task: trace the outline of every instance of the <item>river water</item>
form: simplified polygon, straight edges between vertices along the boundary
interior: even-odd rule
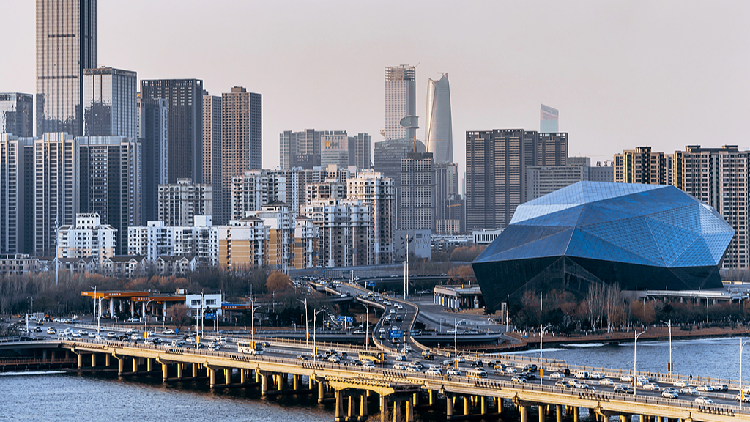
[[[162,384],[161,376],[118,379],[114,374],[83,375],[62,373],[0,373],[0,420],[41,421],[181,421],[191,420],[232,421],[333,421],[333,404],[319,405],[314,396],[277,396],[262,400],[257,389],[252,388],[208,389],[206,381]],[[739,338],[723,338],[674,341],[672,350],[675,373],[737,379],[739,374]],[[561,359],[580,365],[619,368],[633,368],[633,343],[618,345],[604,345],[600,344],[559,347],[543,350],[543,357]],[[666,372],[669,352],[668,342],[639,341],[637,353],[638,371]],[[445,420],[440,408],[426,413],[420,410],[417,414],[417,421]],[[750,359],[743,366],[743,381],[750,375]],[[529,356],[539,356],[539,349],[519,353]]]

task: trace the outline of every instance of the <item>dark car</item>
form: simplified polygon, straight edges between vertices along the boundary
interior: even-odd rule
[[[472,367],[483,367],[483,362],[480,360],[475,360],[477,361],[473,361],[471,364]]]

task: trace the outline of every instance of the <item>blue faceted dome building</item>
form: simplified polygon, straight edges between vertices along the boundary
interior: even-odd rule
[[[526,291],[542,292],[554,289],[569,291],[578,295],[586,294],[590,283],[619,284],[623,290],[656,289],[678,290],[722,287],[718,265],[734,234],[733,230],[714,209],[673,186],[592,182],[580,182],[520,205],[516,210],[509,226],[477,258],[472,264],[489,311],[498,309],[502,302],[519,300]]]

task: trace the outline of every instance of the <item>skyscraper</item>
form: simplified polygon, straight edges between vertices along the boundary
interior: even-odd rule
[[[504,228],[509,224],[517,206],[526,201],[527,166],[566,166],[568,143],[567,133],[541,134],[535,131],[526,131],[520,129],[508,130],[470,131],[466,132],[466,165],[467,169],[465,186],[466,192],[466,230]]]
[[[33,137],[33,96],[29,94],[17,93],[0,93],[0,133],[9,133],[19,137]]]
[[[366,133],[359,133],[355,136],[349,136],[349,165],[358,167],[356,169],[370,169],[372,165],[371,136]]]
[[[158,185],[168,183],[168,166],[169,162],[168,145],[168,103],[166,99],[144,99],[138,98],[138,137],[141,144],[141,218],[142,224],[146,224],[150,221],[156,221],[158,217],[157,209],[158,205]]]
[[[321,165],[321,135],[322,131],[317,131],[313,129],[307,129],[301,132],[285,131],[280,134],[280,161],[281,169],[288,170],[296,167],[300,167],[304,169],[312,169],[313,167]]]
[[[224,224],[229,221],[229,216],[231,212],[231,190],[233,177],[242,176],[247,170],[262,169],[262,99],[261,94],[248,92],[242,87],[235,86],[231,88],[231,92],[222,94],[221,106],[222,110],[222,157],[221,164],[222,174],[221,193],[214,193],[215,200],[222,199],[223,217],[217,224]],[[216,223],[217,218],[213,216]]]
[[[83,69],[92,69],[97,67],[97,0],[36,0],[36,63],[37,97],[36,102],[37,136],[41,137],[45,133],[56,133],[65,132],[75,137],[83,134]]]
[[[452,125],[450,95],[450,88],[448,78],[448,74],[444,73],[439,81],[428,79],[425,141],[428,151],[433,153],[436,164],[453,163],[453,146]]]
[[[44,133],[41,139],[34,139],[34,238],[34,254],[52,256],[55,251],[56,234],[55,232],[56,222],[59,226],[75,224],[75,214],[79,212],[78,183],[78,165],[77,142],[74,137],[63,133]]]
[[[34,204],[27,199],[33,198],[33,186],[26,186],[29,181],[28,173],[33,174],[33,166],[29,165],[29,156],[33,155],[33,138],[21,138],[5,133],[0,133],[0,185],[4,189],[0,189],[0,253],[31,253],[30,247],[33,236],[33,232],[29,229],[34,210],[25,208]]]
[[[415,139],[417,129],[413,128],[408,129],[401,126],[401,121],[405,116],[416,116],[416,94],[415,67],[404,64],[396,67],[386,67],[385,78],[385,140],[398,140],[411,141]]]
[[[540,133],[555,133],[559,132],[559,114],[558,110],[543,104],[541,106],[541,112]]]
[[[131,138],[137,138],[137,77],[136,72],[105,67],[94,69],[84,69],[83,78],[83,136],[123,136]]]
[[[432,153],[426,152],[409,152],[405,158],[401,160],[401,197],[399,217],[400,221],[399,230],[433,230],[435,221],[435,189],[433,157]]]
[[[221,97],[210,95],[204,90],[203,99],[203,183],[212,186],[212,192],[221,193],[222,171],[221,167],[222,159],[222,140]],[[217,197],[218,200],[212,202],[212,209],[209,211],[212,216],[216,216],[216,221],[221,220],[222,210],[222,201]]]
[[[321,135],[321,166],[325,168],[330,165],[336,165],[341,168],[349,167],[350,161],[349,138],[345,130],[336,130],[332,131],[324,131]]]
[[[78,168],[77,194],[79,201],[79,213],[97,213],[101,218],[102,223],[112,225],[117,231],[116,254],[121,255],[127,252],[127,227],[140,225],[141,200],[140,144],[136,139],[118,136],[102,136],[100,137],[79,137],[75,139]]]
[[[189,178],[195,183],[201,183],[203,175],[203,149],[202,145],[203,135],[203,108],[202,104],[203,94],[203,81],[198,79],[168,79],[164,80],[141,80],[141,99],[166,99],[168,103],[168,183],[176,183],[178,178]]]
[[[662,152],[651,151],[651,147],[645,146],[643,147],[637,147],[633,150],[624,150],[622,154],[615,154],[614,159],[615,164],[614,177],[615,182],[646,184],[667,185],[673,184],[673,179],[672,164],[673,156]]]

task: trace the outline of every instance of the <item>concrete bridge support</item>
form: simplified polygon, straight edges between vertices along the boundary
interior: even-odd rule
[[[108,367],[111,365],[111,355],[107,353],[106,355],[105,353],[105,366]],[[54,352],[53,355],[54,357]]]
[[[573,421],[574,422],[579,422],[580,415],[579,408],[577,407],[572,407]]]
[[[380,404],[381,422],[386,422],[387,418],[388,408],[388,399],[386,395],[380,395]]]
[[[96,367],[96,353],[92,353],[91,356],[91,365],[92,367]]]
[[[544,405],[541,404],[537,406],[538,410],[538,421],[541,422],[545,422],[545,405]]]
[[[296,391],[299,389],[300,379],[301,376],[296,374],[293,374],[292,378],[293,380],[293,390]]]
[[[464,415],[468,416],[472,413],[472,409],[471,398],[470,396],[464,396]]]
[[[357,419],[360,421],[366,421],[368,418],[368,403],[367,394],[365,393],[360,396],[360,417]]]
[[[267,397],[268,391],[268,375],[264,373],[260,373],[261,381],[261,396],[263,397]]]
[[[146,358],[146,372],[152,372],[153,368],[152,358]]]
[[[138,358],[134,357],[133,359],[132,357],[133,369],[133,373],[136,374],[138,373]]]
[[[244,385],[246,382],[246,371],[245,369],[241,369],[240,372],[240,385]]]
[[[519,408],[520,418],[520,422],[528,422],[528,408],[527,406],[519,405],[518,408]]]
[[[393,413],[392,411],[393,418],[393,422],[400,422],[402,414],[401,413],[401,404],[402,404],[400,399],[394,399],[393,402]]]
[[[183,378],[183,365],[182,363],[178,363],[177,366],[177,378],[178,380],[182,380]]]
[[[335,411],[334,422],[345,422],[346,418],[343,415],[342,391],[343,390],[335,390],[334,394],[335,396]]]
[[[124,357],[117,358],[118,360],[118,376],[122,376],[124,371],[124,367],[125,359]]]
[[[192,366],[192,376],[193,378],[197,378],[198,376],[198,365],[197,363],[193,363]]]
[[[211,389],[215,388],[216,380],[216,369],[214,368],[210,368],[208,369],[209,375],[209,385]]]
[[[435,391],[433,390],[428,390],[428,402],[429,406],[433,406],[434,405],[435,397]]]
[[[230,385],[231,381],[231,369],[224,369],[225,386],[226,385]]]
[[[78,353],[77,356],[77,363],[78,371],[81,371],[83,366],[83,355],[80,353]]]
[[[446,396],[446,406],[447,404],[446,412],[447,420],[449,420],[453,419],[453,415],[454,411],[453,406],[453,398],[449,396]]]
[[[317,380],[318,386],[318,403],[323,403],[323,402],[325,398],[325,388],[324,381],[320,380],[318,382]]]
[[[162,374],[163,382],[167,383],[168,373],[168,365],[167,363],[163,363],[161,364],[162,370]]]

